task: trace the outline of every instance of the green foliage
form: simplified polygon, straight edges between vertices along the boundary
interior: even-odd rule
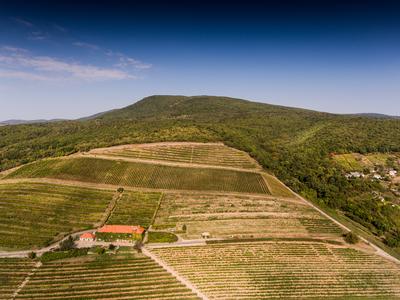
[[[66,251],[71,250],[75,247],[75,243],[72,237],[73,236],[68,236],[68,238],[60,242],[59,246],[59,250],[62,251]]]
[[[172,243],[178,241],[178,237],[174,234],[166,232],[148,232],[148,242],[151,243]]]
[[[43,177],[91,182],[152,188],[163,189],[200,190],[231,191],[254,193],[267,193],[268,189],[260,174],[252,172],[245,172],[233,170],[207,168],[192,168],[152,164],[137,162],[125,162],[94,158],[82,157],[84,158],[42,160],[22,167],[9,175],[5,178],[26,178]]]
[[[67,234],[73,231],[77,231],[92,228],[94,224],[100,221],[107,207],[113,196],[113,192],[86,188],[65,186],[39,183],[20,183],[16,184],[0,184],[0,200],[2,208],[0,211],[0,224],[8,230],[0,232],[0,247],[6,247],[14,250],[19,249],[29,249],[46,246],[62,238]]]
[[[31,259],[35,259],[37,256],[36,252],[32,252],[34,251],[28,253],[28,258]]]
[[[107,222],[107,224],[132,225],[139,225],[146,228],[150,226],[151,221],[158,204],[158,202],[161,196],[161,193],[153,193],[133,192],[129,192],[124,194],[121,199],[118,200],[117,205],[115,209],[110,217]]]
[[[351,244],[355,244],[359,242],[359,238],[355,233],[351,232],[346,232],[348,233],[344,234],[344,239],[347,243]]]
[[[135,238],[135,236],[131,234],[121,233],[115,233],[101,232],[97,232],[96,235],[96,239],[100,241],[111,242],[113,242],[119,240],[119,239],[124,240],[134,240]]]
[[[43,253],[40,259],[42,262],[46,262],[50,261],[63,259],[68,258],[83,256],[87,254],[88,250],[88,248],[80,248],[78,249],[73,249],[65,251],[57,251],[51,252],[53,251]]]
[[[124,188],[120,187],[117,189],[117,192],[122,193],[124,192]]]
[[[152,96],[144,99],[128,107],[105,114],[95,119],[83,121],[73,121],[0,127],[0,169],[6,169],[41,158],[60,156],[95,148],[121,144],[166,141],[223,141],[228,145],[246,151],[292,189],[314,201],[342,211],[348,216],[367,227],[376,234],[392,232],[400,228],[398,212],[386,209],[370,210],[375,200],[364,197],[377,188],[374,184],[359,180],[347,181],[343,175],[344,170],[328,155],[332,153],[375,153],[400,152],[400,120],[347,115],[337,115],[250,102],[242,100],[223,97]]]

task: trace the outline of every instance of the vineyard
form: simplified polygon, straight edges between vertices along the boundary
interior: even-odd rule
[[[91,158],[71,158],[69,159],[56,159],[39,161],[22,167],[9,175],[5,178],[26,178],[43,177],[70,180],[74,180],[98,183],[136,187],[162,189],[197,190],[227,191],[232,192],[257,193],[268,193],[268,189],[261,175],[257,173],[220,169],[190,168],[134,162],[125,162],[110,160]]]
[[[191,247],[161,248],[151,250],[158,256],[194,284],[211,299],[274,299],[278,298],[287,299],[346,299],[364,298],[373,299],[398,299],[400,295],[400,267],[381,258],[352,249],[339,247],[322,243],[296,242],[277,242],[273,243],[260,242],[241,244],[223,244]]]
[[[308,236],[319,237],[340,238],[342,231],[336,224],[322,216],[311,207],[297,199],[280,199],[269,196],[251,196],[203,194],[195,195],[187,193],[173,194],[166,193],[163,199],[154,224],[153,228],[179,230],[185,225],[186,231],[180,235],[184,238],[189,239],[200,238],[202,232],[208,231],[212,237],[223,238],[234,237],[238,238],[261,237],[304,237]]]
[[[83,259],[75,259],[67,261],[56,261],[43,264],[30,279],[28,283],[19,293],[16,299],[86,299],[197,299],[196,295],[167,272],[151,259],[141,254],[126,254],[109,255],[105,254],[98,257],[87,257]]]
[[[161,195],[160,193],[152,193],[130,192],[125,192],[122,197],[122,198],[118,200],[116,207],[107,222],[107,224],[137,225],[140,225],[146,228],[150,226],[152,219],[159,202]]]
[[[23,282],[25,278],[31,271],[34,267],[35,263],[30,260],[26,259],[13,259],[0,259],[0,299],[12,299],[12,295],[19,285]]]
[[[27,249],[46,245],[56,238],[60,237],[69,232],[91,228],[101,220],[106,208],[113,196],[112,192],[84,188],[34,183],[22,183],[18,184],[0,184],[0,248]]]
[[[114,157],[131,158],[187,163],[201,164],[228,167],[232,167],[248,169],[258,168],[258,164],[244,152],[228,147],[222,144],[218,144],[186,143],[158,143],[154,144],[130,145],[124,146],[120,146],[103,149],[95,149],[89,153],[106,155]]]

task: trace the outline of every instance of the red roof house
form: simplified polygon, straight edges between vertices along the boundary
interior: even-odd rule
[[[84,233],[80,236],[80,240],[85,241],[91,241],[95,240],[95,235],[93,233],[87,232],[88,233]]]
[[[145,230],[144,228],[138,225],[139,226],[121,225],[105,225],[99,229],[98,232],[111,233],[120,233],[131,234],[135,234],[142,235]]]

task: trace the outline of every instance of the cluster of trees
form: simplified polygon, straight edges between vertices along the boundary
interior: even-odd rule
[[[400,243],[400,218],[399,209],[380,205],[370,196],[372,191],[378,191],[382,188],[376,183],[358,179],[349,181],[343,176],[344,170],[330,158],[330,154],[354,152],[364,153],[379,152],[400,152],[400,120],[355,116],[336,115],[250,102],[242,100],[219,97],[152,96],[126,108],[108,113],[96,118],[82,121],[67,121],[44,124],[9,126],[0,127],[0,171],[45,157],[65,155],[94,148],[121,144],[163,141],[222,141],[231,146],[248,152],[263,165],[294,190],[312,201],[340,210],[378,236],[382,236],[388,245],[395,247]]]

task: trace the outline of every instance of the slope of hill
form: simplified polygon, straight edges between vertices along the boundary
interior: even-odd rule
[[[76,247],[87,248],[77,257],[64,256],[69,251],[55,251],[43,256],[56,255],[55,261],[40,260],[35,264],[22,258],[19,250],[19,259],[0,259],[0,298],[27,299],[197,299],[274,299],[278,298],[323,299],[397,299],[400,295],[400,262],[363,240],[351,243],[342,235],[349,230],[288,189],[273,176],[267,173],[247,154],[219,143],[175,143],[167,142],[96,149],[62,158],[45,159],[22,166],[0,179],[0,206],[5,208],[0,218],[8,223],[0,228],[1,246],[9,245],[25,237],[25,244],[17,243],[14,248],[26,249],[26,245],[39,245],[53,236],[57,240],[56,230],[62,236],[85,228],[93,231],[104,224],[125,225],[139,224],[146,227],[150,234],[166,234],[176,238],[163,243],[143,240],[144,246],[123,243],[118,236],[108,241],[123,247],[112,249],[103,235],[100,241],[78,241]],[[27,250],[41,253],[57,246],[53,244],[45,248]],[[252,187],[265,186],[266,190],[248,190],[248,186]],[[100,246],[107,247],[107,253],[99,252]],[[181,177],[174,168],[185,170]],[[0,256],[7,256],[11,252],[0,252]],[[13,240],[3,238],[17,235]]]
[[[396,248],[400,243],[399,210],[392,207],[384,207],[368,196],[379,187],[374,182],[348,181],[344,176],[344,170],[331,159],[330,154],[354,152],[362,153],[400,151],[400,121],[395,119],[384,119],[365,116],[337,115],[306,110],[258,103],[233,98],[204,96],[191,97],[179,96],[151,96],[125,108],[103,114],[96,118],[83,121],[67,121],[54,123],[22,125],[0,128],[0,149],[1,169],[7,169],[17,165],[50,156],[59,156],[100,147],[133,143],[168,141],[222,141],[229,145],[247,152],[266,168],[276,175],[294,190],[318,204],[337,210],[341,217],[348,218],[362,225],[361,230],[371,232],[384,242],[391,241],[391,245]]]

